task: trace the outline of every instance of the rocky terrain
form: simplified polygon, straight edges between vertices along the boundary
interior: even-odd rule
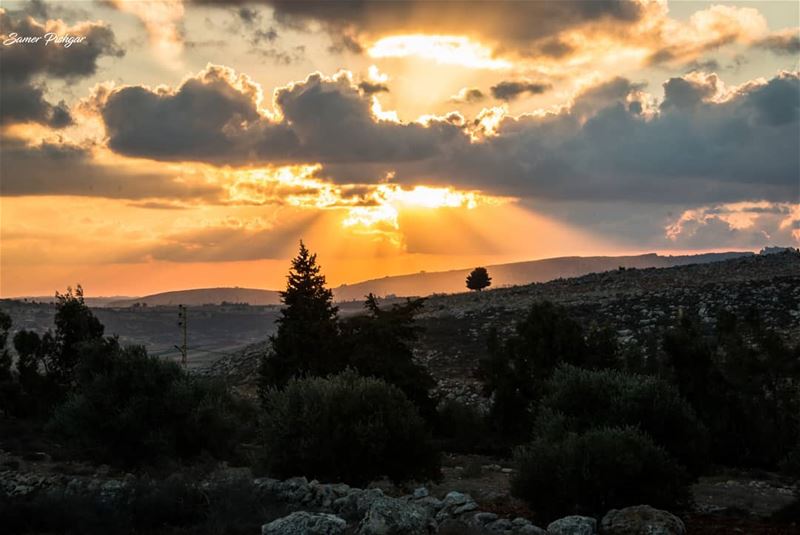
[[[696,312],[704,323],[711,327],[719,310],[724,309],[743,315],[750,309],[757,310],[765,324],[793,340],[800,340],[800,253],[792,251],[773,254],[748,256],[724,261],[667,268],[621,269],[574,278],[479,292],[430,296],[419,318],[424,330],[415,350],[418,359],[427,365],[438,381],[441,393],[446,397],[456,397],[468,402],[481,403],[479,389],[473,375],[478,360],[484,355],[487,335],[492,326],[507,332],[534,301],[549,300],[565,306],[573,316],[587,326],[594,324],[611,327],[623,344],[641,344],[645,349],[683,312]],[[202,372],[227,377],[233,384],[246,388],[254,383],[258,360],[268,346],[262,341],[219,359]]]

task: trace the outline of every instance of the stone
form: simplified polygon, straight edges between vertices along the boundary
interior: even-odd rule
[[[419,487],[414,490],[412,495],[414,499],[419,499],[424,498],[429,496],[429,491],[424,487]]]
[[[479,525],[484,525],[490,522],[496,521],[498,517],[497,514],[488,512],[479,512],[472,516],[473,522]]]
[[[431,518],[427,510],[413,503],[389,497],[383,497],[372,502],[366,514],[359,524],[357,535],[427,535],[436,533],[437,525]]]
[[[547,528],[548,535],[595,535],[597,531],[597,523],[595,519],[590,517],[576,515],[572,515],[557,520],[549,524]]]
[[[606,535],[686,535],[685,525],[678,517],[667,511],[656,509],[647,505],[641,505],[610,511],[604,516],[601,522],[601,534]]]
[[[271,522],[262,526],[262,535],[344,535],[346,527],[346,522],[342,519],[334,515],[322,513],[311,513],[303,511],[299,511]]]

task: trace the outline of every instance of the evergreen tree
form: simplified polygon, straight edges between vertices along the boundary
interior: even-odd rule
[[[484,267],[476,267],[468,276],[466,279],[466,287],[471,290],[481,291],[491,285],[491,279],[486,268]]]
[[[12,361],[11,356],[7,349],[7,341],[10,329],[12,325],[12,321],[9,315],[3,311],[0,311],[0,381],[11,379],[11,367]]]
[[[298,255],[293,259],[286,290],[280,294],[285,307],[281,310],[281,317],[277,320],[278,328],[277,333],[270,337],[271,351],[262,358],[260,369],[260,389],[263,396],[269,387],[282,387],[291,377],[304,375],[321,376],[336,372],[341,366],[341,355],[337,308],[332,304],[333,296],[332,291],[326,287],[326,280],[316,259],[316,254],[311,254],[301,240]]]
[[[423,306],[425,299],[408,299],[404,304],[394,304],[389,308],[381,309],[375,296],[370,293],[367,297],[365,304],[367,314],[351,318],[342,324],[342,332],[347,358],[346,365],[355,369],[360,375],[376,377],[396,386],[416,405],[422,416],[431,421],[435,413],[436,403],[430,396],[430,390],[437,384],[426,368],[414,362],[412,345],[417,339],[421,329],[415,321],[415,317]]]

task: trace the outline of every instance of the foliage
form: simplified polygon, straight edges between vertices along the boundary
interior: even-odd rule
[[[360,377],[351,369],[340,374],[324,378],[292,379],[283,390],[270,389],[265,397],[265,413],[262,426],[267,468],[276,477],[304,476],[329,481],[340,481],[361,486],[384,475],[396,481],[437,477],[439,469],[439,460],[425,429],[425,425],[413,405],[398,388],[377,379]]]
[[[316,260],[316,254],[311,254],[301,240],[298,255],[293,259],[286,290],[280,293],[284,306],[281,311],[281,316],[277,321],[277,333],[269,338],[273,349],[262,360],[260,367],[260,390],[262,394],[272,386],[284,386],[291,377],[304,375],[323,376],[341,369],[341,354],[337,308],[332,303],[333,293],[325,285],[325,278]]]
[[[587,353],[586,343],[580,325],[570,318],[564,309],[549,302],[539,302],[532,305],[524,319],[517,323],[514,334],[504,340],[500,340],[495,330],[490,333],[488,347],[488,357],[480,362],[478,372],[486,393],[492,395],[491,419],[505,435],[520,437],[525,436],[530,428],[533,407],[541,392],[541,387],[559,363],[583,364]]]
[[[431,399],[429,393],[436,383],[426,368],[414,362],[412,344],[418,338],[419,328],[415,321],[415,316],[423,306],[424,299],[407,300],[404,304],[394,304],[390,309],[380,309],[374,295],[369,293],[365,305],[367,314],[354,317],[342,323],[342,335],[346,358],[346,365],[358,371],[361,376],[376,377],[396,386],[413,402],[428,421],[432,421],[435,414],[435,401]]]
[[[546,386],[546,393],[541,400],[535,435],[543,434],[554,414],[560,417],[563,431],[582,433],[594,428],[631,426],[646,434],[694,474],[698,474],[705,468],[708,458],[708,433],[690,405],[679,394],[676,388],[662,379],[610,370],[594,371],[566,365],[558,368]]]
[[[17,367],[19,383],[27,398],[37,405],[29,411],[35,413],[46,412],[55,404],[61,401],[75,386],[75,374],[84,344],[91,344],[102,340],[104,327],[85,303],[83,289],[79,284],[74,292],[70,287],[65,294],[56,293],[55,332],[48,331],[42,335],[31,331],[23,330],[16,333],[13,342],[18,356]]]
[[[800,439],[800,346],[790,347],[760,322],[757,313],[751,313],[742,320],[723,310],[718,318],[716,333],[704,333],[696,317],[686,314],[664,335],[662,343],[665,364],[681,392],[689,401],[709,428],[716,462],[738,466],[751,466],[774,469]]]
[[[567,433],[558,441],[548,437],[541,437],[515,451],[516,472],[511,481],[512,494],[524,500],[540,514],[548,519],[574,513],[600,516],[610,509],[641,503],[645,503],[662,508],[671,508],[685,499],[687,478],[683,470],[664,449],[656,445],[650,437],[631,427],[611,427],[590,430],[583,434]]]
[[[448,400],[441,404],[438,411],[436,434],[439,439],[443,441],[444,449],[449,452],[474,453],[507,453],[508,450],[503,451],[503,444],[499,442],[490,427],[487,416],[479,408],[454,400]]]
[[[140,347],[121,347],[115,339],[104,339],[84,347],[83,358],[78,373],[78,387],[65,402],[56,408],[49,425],[50,429],[81,453],[100,461],[127,467],[169,459],[185,459],[207,453],[217,458],[230,458],[244,428],[244,420],[248,412],[247,407],[232,397],[223,384],[190,376],[175,363],[150,356]]]
[[[486,268],[484,267],[477,267],[466,277],[466,285],[469,290],[481,291],[491,285],[491,279]]]

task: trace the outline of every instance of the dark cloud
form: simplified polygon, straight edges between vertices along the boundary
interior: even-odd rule
[[[749,83],[720,101],[717,76],[693,74],[665,81],[663,103],[656,109],[641,84],[620,77],[587,89],[560,113],[503,118],[492,134],[473,140],[469,131],[477,126],[456,114],[421,124],[377,120],[370,111],[370,100],[345,75],[331,80],[316,74],[276,91],[274,102],[281,121],[269,119],[257,110],[253,92],[238,83],[229,71],[214,67],[172,92],[154,92],[137,86],[118,89],[111,94],[102,110],[112,149],[123,154],[166,160],[198,160],[224,164],[322,163],[321,177],[347,184],[373,184],[392,172],[398,184],[436,183],[500,194],[556,199],[665,202],[722,202],[758,198],[775,201],[798,197],[799,166],[796,149],[800,141],[800,82],[796,73],[785,73],[765,83]]]
[[[786,73],[763,84],[751,84],[723,101],[704,100],[711,92],[703,84],[668,82],[665,87],[667,105],[650,117],[642,112],[643,102],[635,110],[629,101],[638,97],[636,85],[619,78],[577,97],[573,108],[557,115],[506,118],[497,129],[497,135],[467,146],[456,146],[442,157],[397,168],[395,180],[412,182],[420,177],[437,178],[443,183],[455,179],[458,185],[514,195],[530,195],[553,199],[625,200],[655,202],[724,202],[757,198],[775,201],[797,200],[800,196],[798,180],[800,169],[796,148],[800,143],[800,80],[796,73]],[[628,86],[628,95],[620,94]]]
[[[466,103],[470,104],[479,102],[485,99],[486,95],[478,88],[468,88],[466,87],[461,89],[458,93],[450,98],[449,101],[455,103]]]
[[[239,84],[230,70],[212,66],[195,78],[189,79],[173,93],[156,92],[140,87],[125,87],[112,92],[101,109],[111,148],[121,154],[165,160],[194,160],[226,163],[283,162],[387,162],[420,159],[432,156],[449,139],[463,137],[461,130],[446,120],[433,122],[426,126],[375,120],[370,109],[372,101],[345,77],[332,80],[313,73],[305,81],[277,90],[273,99],[283,119],[275,122],[260,114],[255,102],[256,88]]]
[[[773,34],[758,41],[753,45],[757,47],[768,50],[774,53],[784,55],[797,55],[800,51],[800,30],[794,30],[791,32]]]
[[[503,81],[491,87],[490,90],[494,98],[507,101],[513,100],[523,94],[528,94],[535,95],[544,93],[552,87],[550,84],[544,83],[524,81]]]
[[[7,197],[33,195],[71,195],[141,200],[161,198],[178,201],[201,200],[210,201],[221,198],[223,192],[218,187],[209,185],[191,185],[180,181],[181,177],[166,173],[133,171],[110,165],[103,165],[93,162],[90,152],[82,147],[66,144],[43,143],[32,147],[15,138],[3,137],[1,141],[3,148],[3,156],[0,160],[0,195]]]
[[[664,85],[664,99],[661,105],[661,110],[667,110],[671,108],[676,108],[682,110],[691,110],[715,94],[717,90],[716,86],[717,78],[713,75],[704,80],[687,79],[679,77],[670,78]]]
[[[371,82],[366,80],[358,83],[358,88],[366,95],[371,95],[376,94],[382,92],[389,92],[389,89],[387,85],[379,82]]]
[[[0,47],[0,66],[2,70],[0,81],[0,97],[4,103],[0,110],[0,123],[35,121],[54,127],[62,127],[72,123],[67,108],[63,103],[53,105],[45,99],[46,87],[42,78],[72,80],[92,75],[96,72],[98,59],[103,56],[121,57],[125,52],[116,44],[113,31],[105,24],[86,21],[69,27],[59,20],[51,20],[40,24],[26,12],[13,12],[0,10],[0,39],[5,40],[15,33],[18,37],[43,36],[48,32],[86,37],[85,41],[66,47],[54,44],[45,45],[43,41],[33,44],[14,44]],[[30,6],[35,14],[43,14],[43,4],[35,3]]]
[[[644,14],[641,5],[633,0],[565,0],[557,2],[464,0],[439,1],[417,0],[405,0],[334,2],[323,0],[295,1],[278,0],[270,2],[274,8],[274,17],[279,23],[292,28],[305,28],[313,21],[321,24],[341,48],[356,51],[361,48],[360,37],[365,34],[373,36],[391,33],[435,32],[439,34],[470,35],[525,53],[539,52],[540,46],[550,50],[550,55],[563,53],[564,44],[560,47],[551,38],[566,29],[597,21],[617,22],[625,24],[637,21]]]

